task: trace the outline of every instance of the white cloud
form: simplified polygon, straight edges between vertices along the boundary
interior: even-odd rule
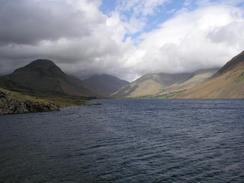
[[[122,0],[118,0],[117,5],[117,7],[115,11],[119,13],[121,19],[125,22],[126,22],[125,27],[127,30],[127,34],[131,34],[142,31],[146,24],[147,24],[148,18],[149,17],[153,15],[158,11],[160,7],[164,6],[169,0],[127,0],[129,1]]]
[[[108,16],[102,13],[99,9],[101,2],[100,0],[54,0],[50,1],[38,0],[22,0],[21,4],[16,0],[12,0],[1,3],[0,10],[0,72],[7,72],[25,64],[36,58],[49,58],[54,60],[66,71],[76,73],[106,73],[113,74],[128,79],[132,79],[146,73],[155,72],[181,72],[190,71],[202,68],[221,66],[233,56],[244,49],[244,10],[233,5],[214,5],[206,3],[193,11],[185,9],[179,11],[171,18],[152,31],[141,35],[136,45],[133,44],[134,41],[132,37],[125,38],[126,35],[141,30],[147,21],[143,17],[154,14],[158,7],[166,4],[167,0],[132,0],[120,5],[120,9],[113,12]],[[123,11],[131,11],[132,15],[130,19],[123,19]]]
[[[244,36],[243,31],[244,25],[243,10],[229,6],[222,6],[210,6],[201,8],[194,11],[184,11],[177,14],[172,18],[164,23],[157,29],[145,34],[141,38],[142,40],[135,52],[127,59],[130,60],[130,67],[133,67],[135,71],[140,74],[144,74],[150,72],[182,72],[211,67],[221,66],[233,56],[244,49]]]
[[[165,4],[168,0],[130,0],[128,1],[120,0],[118,4],[118,10],[124,12],[129,12],[135,16],[145,16],[154,14],[156,9]]]
[[[92,73],[101,72],[107,72],[113,74],[121,75],[123,69],[120,60],[128,48],[132,46],[131,42],[128,39],[125,43],[123,40],[126,33],[125,24],[120,19],[118,15],[114,14],[108,17],[99,10],[100,0],[56,0],[52,1],[34,0],[22,0],[21,4],[16,0],[12,0],[11,2],[7,1],[1,4],[0,11],[0,54],[1,72],[7,72],[25,64],[36,58],[50,58],[57,62],[65,71],[72,72],[88,72]],[[13,10],[16,13],[12,14]]]

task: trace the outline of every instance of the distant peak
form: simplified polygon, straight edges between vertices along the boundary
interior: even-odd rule
[[[31,72],[35,71],[36,72],[40,72],[44,75],[55,76],[64,76],[64,72],[52,61],[47,59],[38,59],[31,62],[31,63],[21,68],[17,69],[16,69],[14,73],[23,72]]]
[[[59,69],[57,65],[52,61],[47,59],[39,59],[32,61],[32,62],[24,67],[24,68],[35,69],[42,69],[46,70],[47,69],[54,68]]]
[[[105,73],[101,74],[96,74],[91,77],[97,78],[95,77],[99,77],[108,78],[114,77],[112,78],[116,77],[108,74],[103,74]]]
[[[53,65],[51,66],[56,65],[53,61],[46,59],[38,59],[33,61],[28,65]]]
[[[101,74],[95,74],[88,78],[89,79],[93,79],[98,80],[96,79],[105,80],[119,80],[127,82],[127,81],[124,80],[112,75],[103,73]]]

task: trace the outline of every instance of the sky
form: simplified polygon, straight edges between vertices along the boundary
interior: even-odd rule
[[[130,81],[148,73],[156,73],[160,72],[171,73],[191,72],[201,69],[217,67],[221,67],[234,56],[244,50],[244,0],[10,0],[0,0],[0,74],[6,74],[19,67],[23,66],[36,59],[41,58],[51,59],[66,72],[74,74],[78,76],[104,73],[111,74]]]

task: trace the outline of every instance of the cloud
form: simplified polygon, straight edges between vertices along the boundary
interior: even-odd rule
[[[187,11],[187,10],[178,12],[174,17],[160,25],[157,29],[142,35],[140,44],[129,59],[128,65],[133,68],[139,75],[151,72],[184,72],[193,71],[197,69],[213,67],[220,67],[233,56],[243,50],[244,46],[243,25],[244,25],[243,10],[235,7],[222,5],[218,6],[205,6],[193,11]]]
[[[101,15],[99,13],[97,9],[94,9],[96,4],[92,1],[89,3],[85,3],[81,1],[71,1],[65,0],[57,1],[53,1],[27,0],[23,0],[20,2],[17,0],[7,1],[1,2],[0,11],[0,43],[3,44],[9,43],[26,44],[36,44],[40,41],[45,40],[57,40],[61,38],[74,38],[82,36],[88,35],[91,28],[93,24],[99,24],[99,22],[103,22],[105,18]],[[81,8],[75,8],[75,4],[76,5]],[[72,3],[74,2],[81,2],[79,3]],[[87,9],[87,8],[89,8],[89,13]]]
[[[117,6],[115,10],[115,12],[119,13],[121,19],[126,23],[124,24],[127,31],[127,34],[132,35],[138,32],[143,31],[143,29],[147,24],[149,20],[149,18],[155,15],[159,9],[167,4],[170,0],[131,0],[127,1],[123,0],[118,0],[117,2]]]
[[[48,58],[53,60],[67,72],[79,74],[108,73],[127,79],[134,79],[140,75],[152,72],[184,72],[191,71],[202,68],[221,66],[234,55],[243,50],[244,46],[244,11],[235,4],[212,4],[208,2],[202,3],[194,10],[183,8],[175,12],[173,16],[160,24],[156,28],[149,32],[144,32],[143,28],[147,23],[147,17],[155,14],[161,6],[166,6],[169,0],[143,0],[119,1],[118,7],[107,16],[99,9],[102,0],[22,0],[21,3],[17,0],[2,0],[0,8],[0,73],[4,73],[9,72],[18,67],[22,66],[35,59],[40,58]],[[131,34],[133,32],[142,32],[135,40]],[[124,18],[126,12],[129,13],[129,18]]]
[[[127,1],[119,0],[117,10],[119,10],[121,12],[129,12],[134,16],[138,17],[139,16],[146,16],[154,14],[156,9],[157,9],[161,6],[165,4],[168,0],[133,0]]]
[[[129,41],[124,42],[125,28],[124,24],[116,14],[109,16],[104,15],[99,9],[101,2],[97,0],[55,0],[51,1],[47,0],[22,0],[20,4],[19,0],[1,1],[0,12],[0,61],[1,65],[0,72],[8,72],[17,67],[22,66],[34,59],[39,58],[49,58],[54,60],[68,72],[83,72],[88,70],[88,72],[98,72],[121,73],[117,70],[123,65],[119,61],[130,45],[132,45]]]

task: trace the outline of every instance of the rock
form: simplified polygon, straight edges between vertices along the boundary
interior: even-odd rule
[[[6,95],[4,92],[0,91],[0,99],[5,97]]]
[[[50,102],[41,102],[29,100],[19,100],[12,98],[6,93],[2,91],[0,91],[0,115],[9,114],[29,113],[34,112],[45,112],[59,110],[58,106]]]

